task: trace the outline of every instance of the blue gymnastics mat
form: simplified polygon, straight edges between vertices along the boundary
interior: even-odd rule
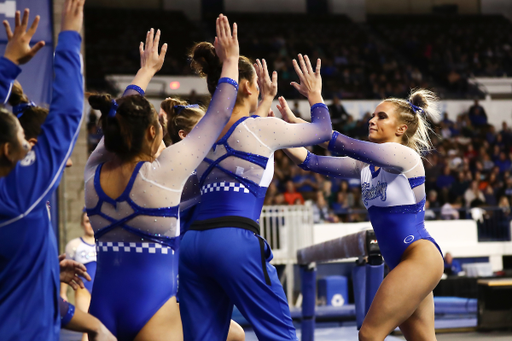
[[[435,297],[434,300],[436,316],[457,315],[464,318],[476,316],[477,310],[477,299],[462,298],[456,297]],[[338,320],[342,321],[347,320],[355,320],[355,306],[351,304],[339,306],[340,307],[328,306],[317,306],[315,309],[317,320]],[[232,317],[231,318],[244,327],[250,325],[235,306]],[[301,308],[291,308],[291,318],[300,322],[301,316]]]

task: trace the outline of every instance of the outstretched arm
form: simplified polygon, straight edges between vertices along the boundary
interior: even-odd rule
[[[153,77],[161,68],[165,59],[167,48],[167,44],[164,43],[159,54],[158,51],[159,42],[161,33],[159,29],[157,31],[155,36],[154,32],[153,28],[147,32],[145,45],[141,41],[139,48],[141,62],[141,66],[131,83],[126,89],[123,94],[123,96],[138,95],[144,96],[147,87],[150,81]],[[86,164],[85,177],[86,181],[92,174],[91,173],[100,163],[104,163],[116,156],[106,150],[104,146],[104,138],[102,138],[95,149],[91,154]],[[162,148],[158,154],[164,149]]]
[[[202,161],[217,139],[230,117],[235,104],[238,90],[238,67],[239,51],[237,35],[237,26],[233,23],[233,32],[231,29],[227,17],[220,15],[217,19],[217,36],[215,40],[215,51],[222,63],[221,77],[206,114],[185,138],[181,141],[166,148],[161,154],[158,160],[162,167],[156,171],[165,173],[168,179],[170,169],[174,171],[172,177],[176,180],[173,185],[174,189],[181,189],[186,180]]]
[[[366,165],[356,160],[346,157],[333,157],[319,156],[311,153],[305,148],[289,148],[284,150],[284,151],[294,163],[303,169],[329,176],[339,178],[359,178],[361,169]],[[289,107],[286,101],[283,97],[279,97],[279,103],[277,106],[284,120],[293,124],[303,122],[303,120],[295,116]],[[326,148],[328,142],[325,142]]]
[[[319,156],[310,152],[305,148],[290,148],[284,150],[284,151],[296,165],[305,170],[336,178],[360,178],[360,172],[365,165],[364,163],[348,157]]]
[[[161,33],[160,29],[156,30],[156,35],[152,27],[147,33],[146,38],[146,43],[140,42],[139,49],[141,62],[141,66],[131,83],[124,92],[123,96],[134,95],[139,94],[143,96],[149,83],[153,77],[162,67],[168,47],[167,43],[162,45],[160,53],[158,53],[158,49]]]
[[[279,119],[271,117],[259,120],[255,120],[254,124],[259,138],[266,146],[273,150],[318,144],[328,140],[332,131],[332,127],[329,112],[325,104],[321,95],[322,83],[320,74],[321,62],[318,58],[316,69],[314,72],[308,57],[299,55],[299,63],[295,60],[293,61],[296,72],[300,80],[300,84],[292,83],[293,86],[303,95],[307,97],[311,106],[311,123],[303,122],[305,123],[291,124]]]
[[[421,157],[417,152],[410,148],[398,143],[375,143],[354,139],[335,131],[334,130],[328,148],[331,151],[348,156],[352,158],[374,166],[381,167],[389,171],[397,173],[406,173],[414,168],[421,163]]]

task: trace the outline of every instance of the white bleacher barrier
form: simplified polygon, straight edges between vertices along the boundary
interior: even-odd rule
[[[293,298],[294,275],[293,266],[296,262],[296,253],[298,249],[308,246],[313,244],[313,213],[311,203],[307,202],[305,205],[277,206],[263,206],[262,212],[260,218],[261,235],[267,240],[272,249],[274,257],[272,263],[276,265],[285,265],[284,277],[280,278],[282,283],[286,277],[287,281],[286,291],[289,302],[291,303]]]

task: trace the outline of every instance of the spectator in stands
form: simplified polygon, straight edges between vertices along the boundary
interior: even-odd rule
[[[330,210],[324,197],[322,191],[317,191],[316,196],[313,207],[313,222],[317,224],[322,223],[330,222],[334,223],[339,222],[339,218],[334,214]]]
[[[436,213],[431,209],[430,208],[430,202],[431,201],[427,200],[425,202],[425,220],[436,220],[437,218]]]
[[[448,114],[449,113],[445,112],[443,114],[443,119],[440,121],[448,126],[448,127],[454,124],[454,122],[448,118]]]
[[[445,255],[444,260],[444,264],[445,268],[444,273],[448,275],[458,275],[462,270],[460,263],[456,260],[453,259],[453,257],[449,251]]]
[[[288,180],[287,182],[286,180],[286,190],[284,194],[284,199],[288,205],[294,205],[297,199],[300,201],[300,204],[304,204],[304,199],[301,193],[297,192],[295,188],[295,185],[292,180]]]
[[[472,201],[476,199],[480,199],[483,202],[485,202],[485,198],[483,194],[479,189],[479,185],[480,181],[476,179],[471,182],[471,183],[470,187],[465,191],[464,195],[465,205],[466,207],[470,207]]]
[[[506,121],[503,121],[502,124],[502,129],[500,130],[499,135],[501,135],[503,140],[506,145],[508,145],[512,144],[512,131],[508,126]]]
[[[318,184],[314,175],[310,172],[304,170],[299,168],[297,175],[292,178],[294,184],[297,191],[301,193],[304,198],[308,200],[314,198],[316,194],[315,193],[319,188],[319,184]]]
[[[337,194],[337,199],[336,201],[332,203],[332,208],[334,213],[340,215],[347,214],[350,208],[347,192],[339,191]]]
[[[451,175],[451,171],[449,165],[446,165],[443,171],[442,175],[439,176],[436,181],[436,185],[439,190],[447,189],[452,185],[455,180],[453,176]]]
[[[438,200],[438,194],[436,190],[432,189],[428,192],[427,201],[428,199],[429,203],[431,208],[436,209],[440,208],[441,206]]]
[[[478,100],[475,100],[475,104],[469,108],[468,116],[470,120],[473,127],[478,128],[482,128],[487,125],[487,116],[484,108],[478,104]]]
[[[463,171],[459,171],[457,174],[457,178],[450,188],[450,193],[452,193],[457,197],[463,197],[465,192],[468,188],[470,184],[467,180]]]
[[[498,166],[499,168],[500,173],[510,170],[512,164],[506,153],[503,151],[501,151],[497,160],[494,161],[495,166]]]
[[[498,203],[493,186],[489,185],[484,190],[485,203],[489,206],[497,206]]]
[[[459,209],[461,208],[462,204],[461,199],[460,197],[456,197],[453,195],[449,195],[449,199],[441,208],[441,218],[444,220],[450,220],[459,219]]]
[[[341,129],[345,124],[348,120],[349,115],[345,109],[337,95],[334,95],[332,104],[328,106],[331,117],[332,124],[334,130],[341,130]]]

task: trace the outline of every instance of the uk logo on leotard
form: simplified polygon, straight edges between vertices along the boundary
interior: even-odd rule
[[[21,161],[20,160],[20,165],[23,166],[29,166],[34,163],[36,159],[36,155],[34,151],[32,150],[30,150],[27,154],[25,158]]]
[[[406,244],[410,244],[415,239],[414,235],[408,235],[404,240],[403,242]]]
[[[386,201],[386,194],[387,184],[386,182],[382,182],[382,183],[379,181],[376,186],[370,188],[370,184],[368,182],[364,182],[362,185],[362,198],[365,205],[366,206],[368,205],[368,201],[372,200],[378,197],[380,197],[382,201]]]

